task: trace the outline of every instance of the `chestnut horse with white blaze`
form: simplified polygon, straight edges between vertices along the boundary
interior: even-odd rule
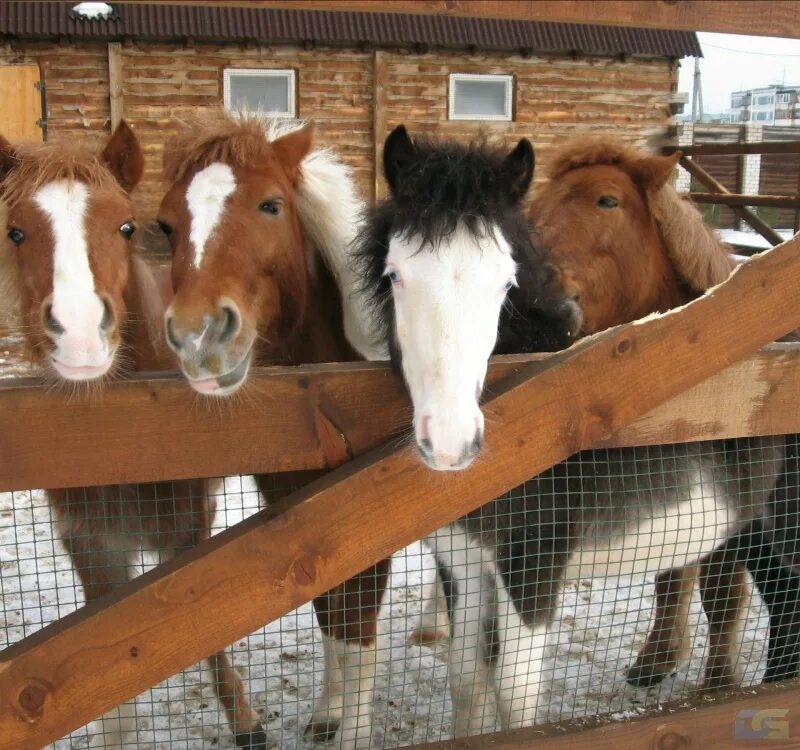
[[[754,438],[736,441],[586,451],[555,466],[429,538],[449,590],[452,626],[449,664],[456,736],[482,731],[487,705],[494,703],[502,726],[515,727],[536,722],[544,655],[560,590],[566,578],[653,573],[699,562],[747,522],[770,514],[770,495],[783,467],[783,438]],[[625,214],[607,229],[596,228],[591,211],[564,224],[552,238],[540,214],[532,234],[520,207],[533,173],[533,148],[524,139],[508,155],[479,144],[411,140],[401,125],[386,140],[383,160],[391,197],[372,212],[358,235],[357,253],[378,321],[383,327],[393,360],[402,371],[413,403],[416,442],[423,461],[434,470],[464,470],[481,451],[479,401],[490,353],[562,349],[594,319],[593,284],[579,293],[550,243],[587,245],[597,239],[619,239]],[[640,154],[622,166],[620,192],[605,165],[592,163],[571,189],[593,195],[590,210],[611,212],[624,205],[635,217],[629,248],[642,252],[643,242],[661,242],[658,227],[648,207],[651,194],[662,191],[675,161]],[[665,259],[652,258],[658,279],[656,309],[667,309],[684,298],[683,281]],[[639,288],[628,289],[636,275],[616,274],[617,296],[633,301],[618,314],[633,317],[648,313]]]
[[[381,350],[371,346],[367,320],[356,302],[350,306],[344,322],[339,288],[324,260],[343,254],[352,237],[362,209],[348,168],[327,151],[312,149],[313,125],[267,119],[255,114],[204,111],[165,148],[165,176],[170,185],[157,217],[172,246],[174,298],[165,315],[166,336],[188,381],[197,392],[212,397],[229,397],[245,385],[251,365],[283,365],[350,360],[357,357],[344,336],[344,325],[364,354]],[[322,697],[317,703],[305,734],[317,740],[336,739],[341,746],[369,747],[376,656],[377,617],[391,564],[387,559],[313,601],[323,636],[326,672]],[[338,280],[344,290],[353,287],[355,277],[348,269],[339,267]],[[270,476],[255,477],[265,499],[274,496]]]
[[[136,226],[129,194],[142,177],[144,161],[139,142],[127,123],[121,122],[99,155],[82,145],[12,145],[0,138],[0,195],[6,207],[7,229],[0,255],[4,293],[14,302],[30,357],[50,380],[68,390],[100,388],[109,378],[131,372],[173,369],[174,359],[161,334],[165,304],[156,278],[132,245]],[[47,490],[47,495],[57,520],[59,533],[81,581],[86,602],[95,601],[130,579],[139,549],[156,550],[164,559],[207,539],[216,507],[205,480]],[[245,698],[242,681],[222,651],[209,658],[216,690],[240,745],[262,750],[267,740]],[[92,747],[118,748],[136,743],[135,706],[130,702],[106,714],[90,743]]]

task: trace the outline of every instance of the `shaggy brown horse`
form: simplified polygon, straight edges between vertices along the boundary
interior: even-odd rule
[[[339,288],[322,259],[332,252],[340,256],[348,244],[362,210],[348,169],[328,152],[312,149],[312,126],[292,122],[271,121],[252,115],[205,111],[168,145],[165,154],[165,174],[170,186],[159,211],[159,224],[170,240],[173,254],[172,276],[175,295],[165,317],[167,341],[178,356],[184,374],[195,391],[211,396],[228,396],[245,384],[250,366],[353,360],[356,356],[345,338]],[[307,735],[321,740],[337,736],[343,746],[368,747],[376,651],[377,615],[390,570],[388,559],[313,601],[324,636],[326,671],[323,694],[308,725]],[[255,477],[266,499],[275,498],[272,477]]]
[[[31,358],[55,384],[93,387],[118,373],[174,369],[174,358],[162,341],[161,328],[165,305],[156,278],[134,249],[132,240],[136,228],[128,192],[136,186],[143,172],[143,154],[132,129],[122,121],[99,156],[82,145],[13,145],[0,140],[0,196],[5,203],[7,227],[0,255],[5,294],[13,299]],[[94,601],[130,579],[135,553],[141,548],[155,550],[167,558],[208,538],[216,506],[205,480],[51,490],[47,492],[64,542],[83,586],[86,602]],[[242,683],[225,653],[217,653],[208,660],[215,676],[215,687],[239,742],[250,747],[265,747],[265,738],[245,698]],[[93,736],[91,746],[120,747],[135,741],[135,713],[130,703],[103,717],[101,732]]]
[[[680,155],[656,158],[612,139],[583,139],[561,147],[549,164],[548,181],[536,192],[528,214],[543,244],[548,247],[561,271],[565,285],[579,301],[584,312],[583,334],[592,333],[684,304],[726,279],[734,266],[729,249],[716,236],[692,204],[680,198],[668,180]],[[687,631],[689,603],[698,571],[702,600],[709,619],[710,651],[706,666],[705,683],[709,687],[737,682],[735,665],[748,590],[745,569],[728,550],[719,550],[700,565],[666,572],[657,579],[655,622],[645,645],[627,676],[634,684],[652,684],[672,672],[687,655],[691,644]]]

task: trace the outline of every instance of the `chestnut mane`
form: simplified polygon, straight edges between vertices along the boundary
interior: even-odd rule
[[[14,157],[18,163],[0,182],[0,197],[7,205],[12,205],[36,192],[43,186],[55,181],[83,182],[92,188],[124,192],[115,178],[97,152],[84,144],[75,144],[60,142],[39,144],[14,144]]]
[[[648,204],[673,267],[681,279],[696,292],[701,293],[727,279],[735,265],[731,257],[732,249],[720,240],[693,204],[679,195],[672,185],[668,184],[648,197]],[[573,170],[588,166],[601,165],[624,167],[630,163],[652,156],[648,152],[611,137],[600,136],[573,140],[567,143],[552,156],[546,171],[549,180],[556,179]]]

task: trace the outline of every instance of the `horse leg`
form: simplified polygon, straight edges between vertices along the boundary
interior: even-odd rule
[[[742,680],[737,665],[742,638],[742,626],[749,597],[749,587],[746,569],[736,561],[736,550],[728,546],[722,546],[700,564],[700,595],[709,625],[709,653],[705,666],[704,688],[717,688],[739,684]]]
[[[532,628],[522,620],[512,601],[501,577],[497,575],[496,628],[496,654],[494,658],[495,690],[498,718],[503,730],[533,725],[536,721],[536,715],[543,672],[543,665],[548,629],[549,617],[543,622],[541,616]]]
[[[102,500],[98,497],[80,500],[75,497],[76,493],[90,493],[88,489],[48,493],[54,506],[62,528],[61,535],[82,585],[86,604],[97,600],[130,580],[132,571],[132,555],[124,534],[118,529],[112,527],[113,522],[106,518],[101,508]],[[91,731],[89,747],[113,749],[135,746],[137,726],[135,704],[133,700],[122,704],[108,712],[96,722],[98,731]]]
[[[695,581],[698,573],[696,564],[666,571],[656,578],[656,601],[655,622],[649,633],[645,644],[633,665],[628,668],[626,676],[628,683],[635,686],[648,687],[657,684],[676,670],[682,661],[688,657],[692,645],[688,636],[688,613]]]
[[[487,569],[481,548],[471,541],[459,526],[453,525],[439,530],[427,540],[434,551],[444,586],[451,622],[451,635],[448,645],[448,674],[453,710],[453,737],[463,737],[487,731],[485,725],[488,720],[490,731],[495,727],[492,715],[487,716],[487,708],[491,708],[492,694],[491,688],[494,620],[495,612],[494,572]]]
[[[763,682],[773,682],[800,676],[800,578],[777,555],[763,532],[761,521],[754,521],[739,534],[742,542],[737,560],[745,563],[769,613],[769,640],[767,666]]]
[[[419,625],[410,635],[408,643],[412,645],[434,645],[450,637],[450,625],[448,596],[445,590],[447,584],[449,573],[437,565],[432,584],[434,588],[434,597],[425,599],[420,617]]]
[[[336,736],[338,747],[368,748],[370,744],[375,673],[377,664],[378,615],[391,568],[391,559],[385,559],[314,601],[318,621],[325,637],[325,673],[323,694],[316,706],[304,735],[317,741],[327,741]]]
[[[215,692],[220,703],[224,709],[237,746],[251,750],[267,750],[267,736],[261,725],[259,717],[251,708],[241,677],[232,664],[229,655],[222,650],[205,659],[212,675]],[[184,530],[183,539],[177,540],[175,553],[186,547],[194,547],[210,537],[211,529],[216,512],[216,501],[208,495],[210,487],[208,480],[202,480],[202,486],[197,482],[178,484],[178,492],[185,491],[185,500],[191,505],[189,514],[175,514],[179,518],[185,518],[190,524],[189,528]],[[173,483],[168,492],[173,494],[177,483]],[[177,503],[185,502],[183,498],[178,498]]]

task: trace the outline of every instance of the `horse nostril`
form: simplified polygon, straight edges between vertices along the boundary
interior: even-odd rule
[[[54,335],[63,334],[65,331],[64,327],[58,321],[53,312],[53,307],[52,303],[48,303],[44,308],[42,317],[45,330],[49,333]]]
[[[175,335],[172,324],[172,317],[170,316],[166,318],[165,325],[165,332],[168,343],[175,351],[180,351],[182,344]]]
[[[479,429],[476,433],[474,437],[471,445],[471,449],[474,454],[476,454],[483,448],[484,442],[484,438],[483,431]]]
[[[228,304],[222,304],[222,324],[219,339],[219,343],[224,343],[232,339],[238,332],[240,328],[240,320],[238,312],[235,306]]]
[[[114,326],[116,317],[114,310],[108,298],[104,297],[102,299],[104,309],[102,318],[100,324],[100,329],[104,332],[109,332]]]
[[[418,441],[418,444],[422,452],[429,455],[433,453],[433,446],[431,440],[427,438],[423,438]]]

